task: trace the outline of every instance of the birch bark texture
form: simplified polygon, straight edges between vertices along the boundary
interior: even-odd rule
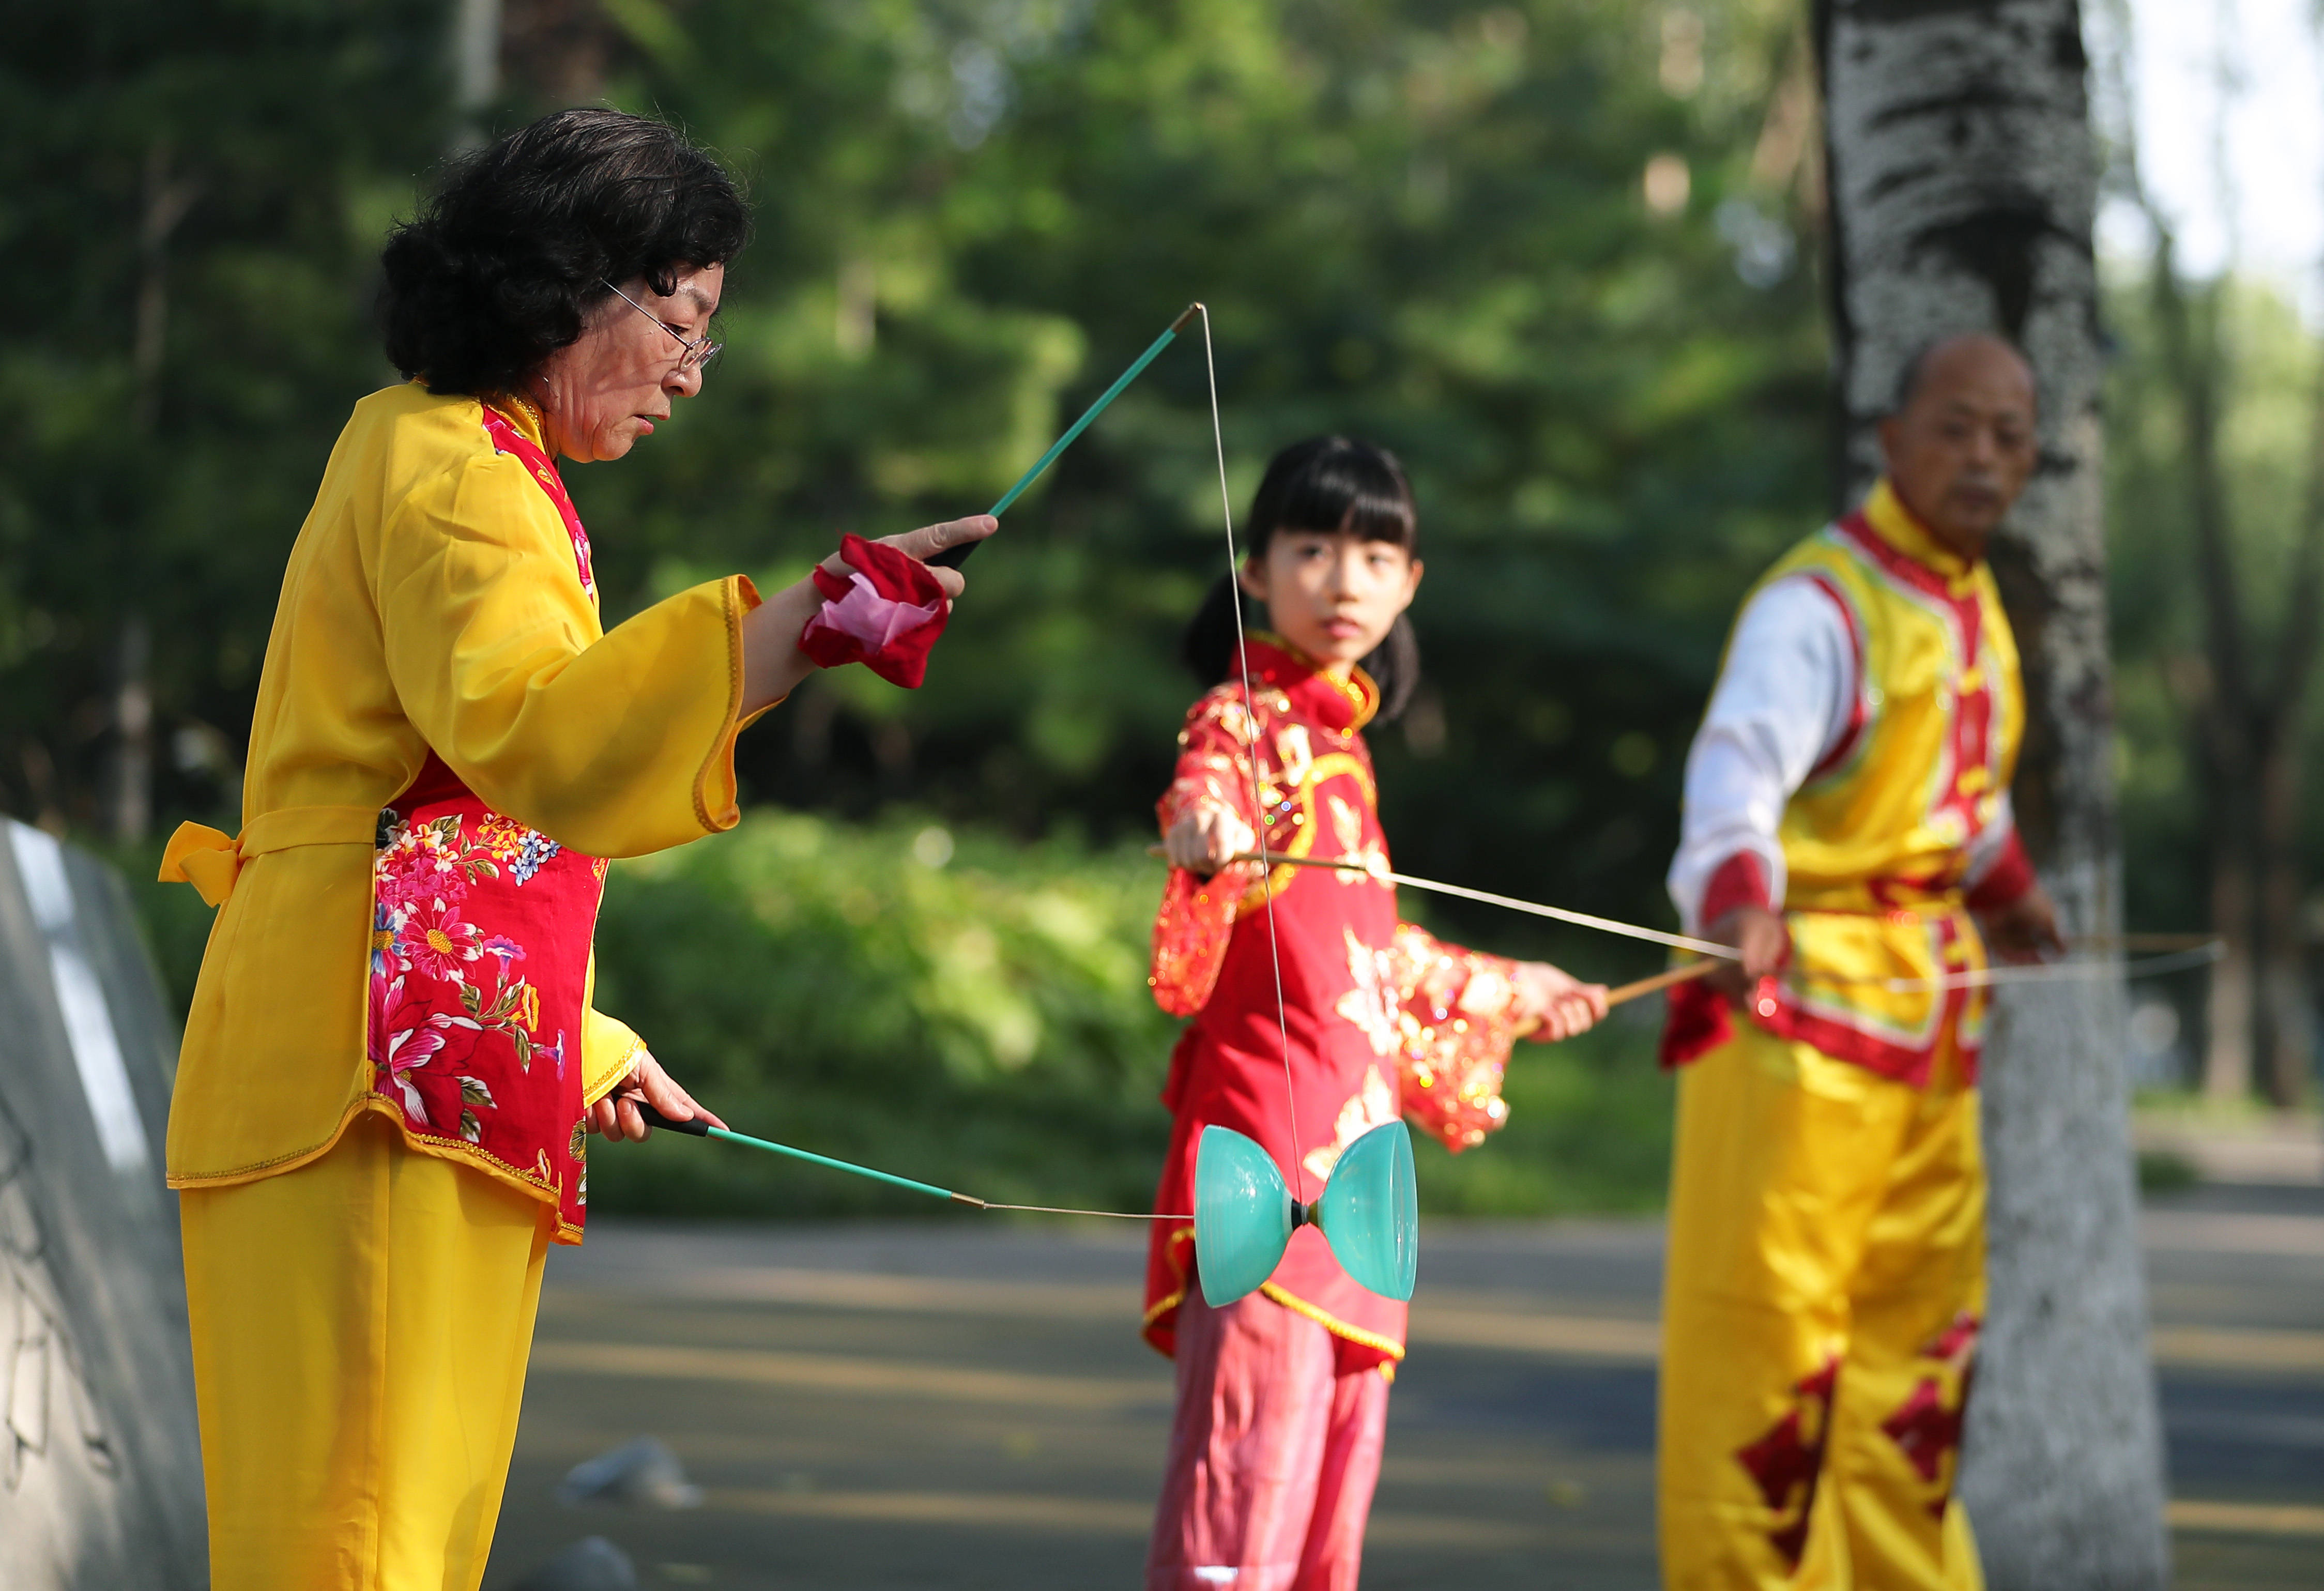
[[[2098,170],[2078,0],[1815,0],[1814,27],[1826,94],[1837,486],[1845,502],[1858,501],[1880,468],[1876,428],[1913,353],[1944,334],[1991,330],[2015,340],[2033,363],[2041,391],[2041,464],[1990,555],[2024,659],[2029,722],[2014,796],[2028,848],[2070,933],[2113,933],[2120,915],[2101,506],[2100,344],[2091,235]],[[1985,1058],[1983,1121],[1989,1175],[1990,1299],[1965,1440],[1961,1487],[1993,1591],[2161,1591],[2169,1578],[2161,1430],[2151,1365],[2124,1065],[2124,993],[2118,981],[2027,985],[1999,990]]]

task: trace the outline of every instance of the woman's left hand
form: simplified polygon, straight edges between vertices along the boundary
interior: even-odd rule
[[[636,1108],[640,1099],[673,1121],[699,1117],[723,1129],[727,1124],[704,1108],[673,1081],[650,1053],[641,1053],[628,1076],[610,1093],[592,1107],[586,1118],[588,1130],[604,1135],[609,1140],[643,1141],[652,1132]]]
[[[1529,1036],[1541,1043],[1557,1042],[1583,1033],[1606,1016],[1608,989],[1603,984],[1585,984],[1545,961],[1519,963],[1515,977],[1521,1010],[1539,1022]]]

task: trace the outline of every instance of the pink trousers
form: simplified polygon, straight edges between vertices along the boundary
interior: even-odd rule
[[[1336,1375],[1333,1337],[1323,1326],[1256,1292],[1219,1311],[1207,1307],[1192,1279],[1176,1317],[1176,1404],[1167,1471],[1148,1559],[1146,1591],[1355,1591],[1366,1522],[1381,1461],[1389,1384],[1376,1369]]]

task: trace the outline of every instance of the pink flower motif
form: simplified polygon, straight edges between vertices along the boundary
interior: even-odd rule
[[[380,855],[376,869],[376,894],[380,905],[392,912],[401,913],[430,902],[447,906],[457,905],[468,892],[468,878],[456,856],[430,826],[422,825],[408,830]]]
[[[466,983],[464,968],[484,955],[484,933],[474,924],[459,920],[456,903],[437,899],[417,907],[400,927],[394,948],[403,968],[450,983]]]
[[[391,981],[376,975],[370,980],[369,1059],[401,1099],[405,1113],[421,1127],[431,1126],[421,1095],[408,1073],[424,1064],[443,1048],[447,1037],[443,1026],[432,1023],[425,997],[405,998],[406,980],[400,977]]]

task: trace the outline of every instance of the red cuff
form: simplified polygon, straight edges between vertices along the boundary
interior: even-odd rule
[[[1698,920],[1705,928],[1729,912],[1744,906],[1769,908],[1773,906],[1764,862],[1755,852],[1742,851],[1729,857],[1714,870],[1706,885]]]
[[[928,653],[945,626],[950,610],[940,584],[926,566],[890,547],[849,534],[843,538],[841,555],[854,573],[842,577],[817,566],[811,577],[826,602],[800,634],[799,649],[821,668],[861,661],[884,679],[905,688],[916,688],[923,682]]]
[[[2014,828],[2002,851],[1986,873],[1966,893],[1965,903],[1972,911],[1989,912],[2007,907],[2034,887],[2037,880],[2018,833]]]
[[[1668,991],[1665,1029],[1658,1048],[1658,1062],[1665,1071],[1682,1066],[1729,1042],[1735,1035],[1729,1001],[1699,980],[1680,983]]]

